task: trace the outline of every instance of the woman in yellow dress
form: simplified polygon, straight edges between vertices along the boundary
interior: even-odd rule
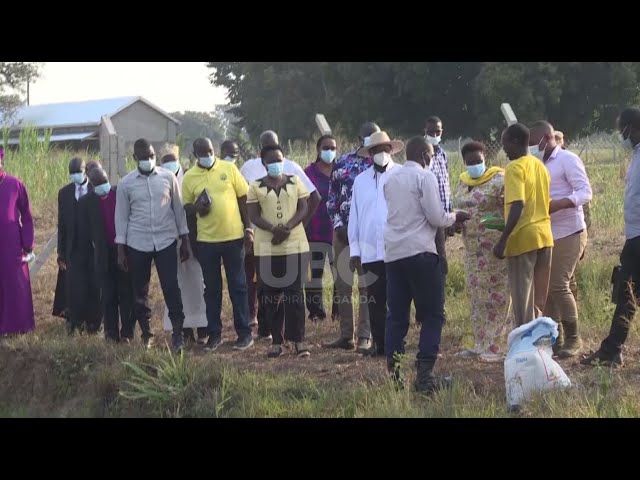
[[[309,357],[310,353],[304,343],[305,327],[305,307],[303,289],[303,284],[307,279],[309,246],[305,230],[302,222],[307,213],[307,200],[309,192],[297,176],[284,174],[284,156],[280,146],[267,146],[262,149],[260,157],[267,170],[267,176],[257,180],[250,185],[247,200],[250,218],[256,229],[254,241],[254,253],[257,259],[258,280],[262,283],[262,299],[267,323],[271,325],[273,344],[268,358],[276,358],[284,354],[284,342],[289,341],[294,344],[297,356],[301,358]],[[282,306],[283,314],[279,312],[279,306]]]

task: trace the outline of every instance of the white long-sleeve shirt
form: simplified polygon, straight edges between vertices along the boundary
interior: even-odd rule
[[[384,261],[384,226],[386,222],[387,212],[386,202],[384,198],[383,187],[390,174],[399,167],[391,160],[384,173],[377,173],[374,166],[370,167],[357,176],[353,185],[348,225],[348,234],[351,257],[360,257],[363,264]]]
[[[417,162],[407,161],[401,168],[397,168],[387,180],[384,186],[384,195],[388,212],[384,232],[385,253],[384,262],[388,263],[407,258],[426,252],[437,254],[435,243],[435,237],[438,228],[448,227],[454,224],[456,217],[455,213],[447,213],[442,206],[437,179],[430,170],[422,168]]]
[[[582,205],[592,200],[592,189],[582,160],[575,154],[558,146],[545,163],[550,175],[550,200],[560,200],[568,197],[576,207],[560,210],[551,214],[551,225],[554,240],[559,240],[582,230],[586,230],[586,225]]]

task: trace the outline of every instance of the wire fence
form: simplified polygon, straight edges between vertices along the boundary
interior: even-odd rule
[[[628,159],[629,155],[623,148],[620,140],[616,134],[606,133],[596,133],[589,136],[573,139],[567,139],[565,136],[565,146],[580,157],[585,164],[600,163],[623,163]],[[508,161],[499,140],[488,142],[484,142],[486,149],[486,156],[490,163],[497,165],[505,165]],[[442,147],[447,153],[449,157],[459,157],[461,148],[466,143],[473,139],[461,137],[455,140],[450,140],[443,143]]]
[[[580,157],[585,164],[602,163],[609,163],[622,164],[628,160],[629,154],[623,148],[617,135],[609,133],[596,133],[589,136],[573,139],[565,137],[565,145]],[[315,145],[307,142],[288,142],[285,146],[285,154],[288,158],[297,162],[304,167],[315,160],[316,154]],[[487,161],[493,165],[504,166],[509,162],[499,140],[485,142]],[[456,139],[445,140],[441,145],[447,154],[450,164],[462,161],[460,153],[462,146],[473,139],[460,137]],[[358,147],[354,142],[338,139],[339,150],[343,153],[354,150]],[[398,161],[403,162],[405,158],[403,152],[396,156]]]

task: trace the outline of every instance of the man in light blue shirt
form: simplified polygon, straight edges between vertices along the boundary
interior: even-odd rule
[[[580,362],[585,365],[601,364],[618,366],[623,364],[621,353],[622,347],[627,338],[630,326],[636,311],[636,299],[640,299],[640,108],[627,108],[620,115],[618,119],[618,128],[622,137],[623,144],[626,149],[632,152],[632,159],[627,175],[624,202],[625,235],[626,239],[620,258],[621,265],[617,274],[614,289],[614,298],[616,306],[609,335],[602,343],[600,349]]]

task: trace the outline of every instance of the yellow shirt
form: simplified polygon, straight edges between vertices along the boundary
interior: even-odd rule
[[[510,204],[516,201],[523,201],[524,207],[521,217],[506,243],[505,256],[510,257],[519,255],[554,245],[549,211],[550,199],[550,176],[544,164],[534,156],[527,155],[509,163],[505,170],[505,222],[509,215]]]
[[[197,241],[213,243],[237,240],[244,237],[244,227],[241,217],[237,199],[247,195],[248,186],[235,164],[217,159],[212,168],[208,170],[196,165],[185,173],[182,185],[182,196],[184,205],[194,203],[206,187],[212,201],[210,212],[204,218],[197,214]]]
[[[308,198],[310,194],[298,177],[294,175],[288,175],[287,183],[282,187],[278,193],[264,183],[262,179],[257,180],[250,185],[247,197],[247,204],[258,203],[261,209],[261,216],[272,225],[286,224],[296,213],[298,200]],[[254,242],[254,255],[259,256],[276,256],[289,255],[309,252],[309,246],[305,230],[301,222],[291,232],[288,238],[279,245],[273,245],[271,241],[273,237],[273,233],[256,227]]]

